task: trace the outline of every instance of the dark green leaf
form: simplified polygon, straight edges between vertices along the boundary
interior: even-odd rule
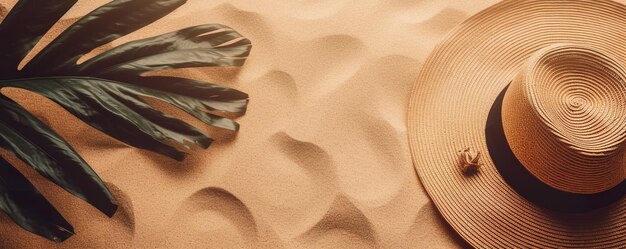
[[[186,2],[186,0],[115,0],[91,12],[76,22],[61,34],[25,66],[25,72],[34,75],[45,75],[56,74],[74,66],[81,56],[100,46],[108,43],[120,37],[147,25],[157,20],[171,12]]]
[[[0,208],[20,226],[29,231],[54,241],[62,241],[74,234],[73,228],[24,176],[0,156]]]
[[[122,45],[101,54],[87,61],[80,65],[78,71],[106,78],[114,77],[118,79],[127,75],[138,75],[145,72],[176,68],[208,66],[238,66],[242,65],[249,53],[251,46],[250,41],[226,26],[217,24],[209,24],[192,27],[162,35],[131,42]]]
[[[163,154],[181,161],[186,154],[168,143],[176,143],[188,149],[192,144],[206,149],[213,140],[200,130],[180,120],[160,112],[144,101],[144,97],[154,98],[175,106],[212,126],[236,131],[240,127],[237,123],[220,115],[230,113],[236,116],[245,113],[248,100],[248,94],[230,88],[184,78],[141,75],[146,72],[198,66],[241,66],[251,50],[250,41],[228,27],[216,24],[202,25],[128,43],[104,52],[81,64],[76,64],[82,56],[99,47],[155,21],[183,4],[186,0],[116,0],[93,11],[73,24],[39,53],[20,71],[16,71],[18,65],[39,40],[75,1],[48,0],[44,1],[21,0],[0,26],[0,52],[6,60],[0,61],[0,87],[19,87],[48,97],[88,124],[113,137],[130,145]],[[116,209],[110,193],[97,175],[73,149],[56,133],[13,101],[0,94],[0,147],[11,151],[41,174],[73,194],[85,200],[109,216],[113,215]],[[29,230],[50,239],[63,240],[72,234],[71,227],[19,173],[20,178],[15,177],[15,172],[4,169],[0,173],[0,190],[7,193],[0,197],[0,206],[19,224]],[[20,188],[29,193],[15,197]],[[27,207],[28,200],[37,205]]]
[[[164,154],[178,160],[184,159],[185,154],[173,147],[166,144],[167,141],[173,141],[187,148],[189,143],[205,148],[209,146],[212,140],[199,130],[177,119],[170,117],[155,109],[140,99],[138,96],[146,96],[168,101],[179,101],[181,105],[188,105],[194,102],[186,103],[185,100],[194,101],[194,99],[170,94],[150,89],[143,89],[127,84],[111,81],[92,78],[70,78],[59,77],[55,78],[47,78],[29,79],[17,81],[6,81],[5,85],[26,89],[40,94],[49,98],[62,106],[73,114],[92,126],[130,145]],[[200,103],[203,101],[195,100]]]
[[[237,131],[240,125],[230,119],[207,113],[207,111],[224,112],[238,114],[244,114],[248,103],[248,95],[237,90],[213,84],[206,83],[183,78],[155,76],[149,77],[140,77],[126,81],[137,86],[145,86],[146,91],[153,89],[162,92],[169,93],[155,96],[146,93],[146,96],[153,97],[174,105],[207,124],[220,128]]]
[[[17,68],[19,64],[26,55],[36,44],[41,38],[73,5],[78,0],[20,0],[12,9],[0,25],[0,75],[4,78],[17,72]]]
[[[33,167],[40,173],[66,190],[90,203],[107,215],[112,216],[117,207],[112,201],[112,196],[98,176],[76,152],[56,133],[27,111],[13,101],[3,96],[0,96],[0,140],[21,159]]]

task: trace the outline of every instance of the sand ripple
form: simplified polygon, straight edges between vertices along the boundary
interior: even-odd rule
[[[297,245],[306,247],[315,248],[337,245],[347,246],[349,248],[377,247],[376,234],[370,220],[345,196],[339,195],[331,205],[325,216],[315,225],[305,233],[301,235],[298,239],[301,244]]]
[[[206,245],[220,245],[228,247],[250,247],[258,242],[258,229],[254,218],[247,206],[240,200],[229,192],[220,188],[210,187],[198,191],[192,195],[181,205],[181,209],[173,220],[174,224],[172,228],[168,233],[168,238],[165,243],[166,247],[192,247],[196,248],[199,244]],[[181,234],[177,231],[187,231]]]
[[[59,246],[19,229],[0,214],[0,248],[354,248],[396,248],[435,247],[448,248],[462,246],[433,207],[418,181],[410,159],[405,124],[408,96],[421,63],[444,35],[457,24],[497,0],[456,1],[452,0],[281,0],[261,2],[253,0],[190,0],[171,15],[90,54],[123,42],[202,23],[222,23],[232,27],[253,41],[253,50],[245,66],[239,69],[202,68],[166,73],[225,84],[249,93],[251,100],[247,114],[239,119],[243,129],[236,135],[224,136],[207,151],[195,152],[184,164],[128,147],[79,122],[53,103],[25,92],[14,92],[12,96],[39,116],[45,116],[49,123],[69,140],[110,186],[120,206],[120,211],[111,219],[32,173],[27,174],[74,226],[78,234]],[[44,43],[50,41],[55,33],[106,0],[81,1],[44,39]],[[0,0],[4,4],[11,7],[16,0]],[[205,127],[192,119],[183,115],[186,121]],[[167,113],[181,114],[170,108]]]
[[[295,1],[287,0],[282,2],[284,2],[285,10],[289,10],[285,13],[297,18],[302,19],[320,19],[327,18],[337,13],[350,1],[346,0],[301,0]]]

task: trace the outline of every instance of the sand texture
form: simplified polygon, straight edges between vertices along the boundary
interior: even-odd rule
[[[227,85],[249,93],[251,100],[247,114],[237,120],[243,126],[239,134],[218,134],[220,139],[207,150],[194,151],[186,161],[182,162],[127,146],[82,123],[52,102],[29,92],[9,89],[3,91],[43,119],[67,139],[108,184],[120,206],[118,213],[111,219],[47,181],[13,156],[4,155],[34,183],[75,228],[77,234],[61,244],[56,244],[22,230],[4,215],[0,215],[0,248],[452,248],[465,246],[441,217],[418,181],[408,148],[406,121],[409,93],[422,62],[434,47],[450,30],[473,14],[497,2],[493,0],[277,0],[267,1],[245,0],[191,0],[171,15],[116,41],[112,45],[171,31],[196,24],[221,23],[232,27],[250,39],[254,46],[246,65],[239,69],[199,68],[166,73]],[[66,26],[108,0],[81,0],[53,29],[34,50],[39,50]],[[206,126],[172,108],[162,105],[164,110],[207,130]],[[9,10],[16,0],[1,0],[1,4]]]

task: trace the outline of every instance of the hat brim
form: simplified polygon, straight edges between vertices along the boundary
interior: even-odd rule
[[[574,1],[570,0],[508,0],[495,5],[470,18],[454,30],[434,50],[422,67],[412,92],[408,116],[408,123],[410,146],[415,166],[422,183],[433,201],[446,220],[467,242],[476,247],[502,248],[521,247],[582,247],[586,248],[603,247],[618,247],[626,245],[626,198],[622,198],[607,207],[583,213],[562,213],[543,208],[527,200],[510,187],[499,173],[492,160],[487,146],[485,129],[490,109],[498,96],[515,76],[524,62],[534,52],[553,43],[573,43],[587,46],[611,53],[621,63],[626,63],[626,6],[607,0]],[[470,147],[482,152],[483,166],[478,174],[467,176],[459,168],[458,150]]]

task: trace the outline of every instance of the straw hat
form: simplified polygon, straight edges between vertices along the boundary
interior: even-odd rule
[[[422,67],[412,93],[408,117],[410,145],[415,166],[422,183],[437,207],[449,224],[472,246],[483,248],[573,247],[592,248],[626,247],[626,6],[607,0],[511,0],[502,2],[474,16],[455,29],[433,52]]]

